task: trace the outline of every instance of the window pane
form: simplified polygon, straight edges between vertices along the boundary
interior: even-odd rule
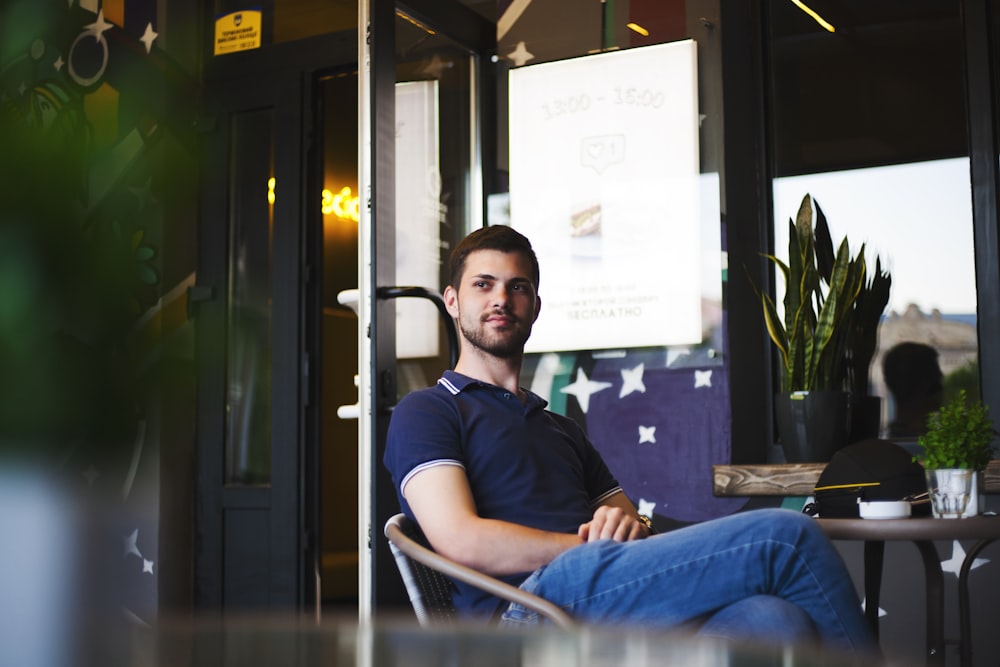
[[[978,397],[978,357],[970,179],[965,116],[959,6],[946,3],[915,6],[908,2],[885,2],[859,15],[823,15],[836,29],[831,34],[789,2],[771,2],[772,88],[774,152],[774,250],[779,259],[787,259],[788,219],[794,218],[804,194],[811,194],[825,212],[835,246],[847,235],[853,253],[865,243],[869,272],[873,271],[876,254],[893,277],[890,298],[879,332],[878,348],[870,372],[872,394],[882,396],[882,435],[915,436],[921,429],[926,411],[940,404],[939,377],[909,377],[903,383],[921,385],[918,414],[907,416],[909,398],[888,391],[882,365],[886,351],[905,340],[931,346],[944,377],[945,399],[960,387]],[[785,290],[779,279],[777,287],[779,301]]]

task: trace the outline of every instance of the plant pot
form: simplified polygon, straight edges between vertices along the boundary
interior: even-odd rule
[[[973,481],[976,476],[975,470],[967,469],[928,469],[926,473],[928,489],[930,495],[933,515],[936,518],[954,519],[967,517],[968,506],[973,493]]]
[[[833,453],[848,443],[850,416],[850,395],[841,391],[806,391],[787,394],[779,394],[774,397],[775,411],[779,437],[787,463],[824,463],[829,461]]]
[[[853,443],[872,438],[879,438],[881,423],[881,397],[868,395],[863,396],[851,395],[850,428],[848,442]]]

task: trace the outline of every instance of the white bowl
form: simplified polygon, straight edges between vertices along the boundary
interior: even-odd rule
[[[907,501],[876,501],[866,502],[858,501],[860,517],[866,519],[889,519],[906,518],[911,515],[911,504]]]

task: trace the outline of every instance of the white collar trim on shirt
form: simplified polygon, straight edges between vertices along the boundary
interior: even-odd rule
[[[438,378],[437,384],[441,385],[446,389],[453,395],[457,395],[460,393],[460,389],[450,381],[444,377]]]

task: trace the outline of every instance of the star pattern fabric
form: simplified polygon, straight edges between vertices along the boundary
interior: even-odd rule
[[[142,555],[137,546],[138,534],[138,529],[136,529],[125,538],[125,551],[124,556],[135,555],[141,559]]]
[[[131,556],[136,556],[142,563],[141,573],[154,575],[154,561],[145,558],[138,547],[139,528],[132,531],[125,539],[125,549],[124,558],[128,559]]]
[[[668,367],[669,350],[631,350],[621,355],[591,355],[589,365],[580,364],[579,355],[566,354],[559,365],[573,370],[562,373],[542,373],[552,395],[561,399],[552,401],[552,409],[573,416],[576,405],[561,402],[563,396],[574,395],[580,408],[576,415],[585,425],[588,436],[605,459],[630,499],[642,498],[656,506],[661,516],[678,523],[691,523],[729,515],[745,506],[749,499],[714,497],[711,486],[711,464],[731,460],[731,443],[728,383],[723,375],[724,367],[691,356],[674,358],[677,364],[689,363],[686,367]]]
[[[943,573],[949,573],[954,574],[957,579],[960,575],[960,571],[963,563],[966,557],[966,552],[958,540],[953,540],[952,555],[950,559],[941,561],[941,568]],[[970,570],[976,569],[989,562],[989,559],[983,558],[976,558],[972,563]]]
[[[150,54],[153,43],[159,35],[153,29],[151,23],[147,23],[146,28],[140,40],[145,46],[147,54]]]
[[[586,414],[589,409],[591,395],[613,386],[610,382],[602,382],[590,380],[582,368],[578,369],[575,382],[560,389],[562,393],[573,395],[577,400],[583,413]]]
[[[878,617],[882,617],[887,616],[887,611],[880,606],[878,609]],[[863,612],[867,610],[867,598],[863,598],[861,607]]]
[[[638,513],[649,517],[653,516],[656,505],[656,502],[651,502],[645,499],[639,498],[637,505],[637,509]]]
[[[633,369],[621,369],[622,385],[619,394],[619,398],[623,398],[635,392],[645,393],[646,388],[643,382],[644,364],[641,363]]]
[[[525,64],[530,60],[534,59],[534,55],[528,51],[524,41],[519,41],[516,46],[514,51],[506,55],[513,63],[517,67],[523,66]]]
[[[87,31],[91,33],[96,37],[100,37],[105,32],[113,27],[113,25],[105,20],[102,8],[98,13],[97,18],[94,23],[84,26]]]

